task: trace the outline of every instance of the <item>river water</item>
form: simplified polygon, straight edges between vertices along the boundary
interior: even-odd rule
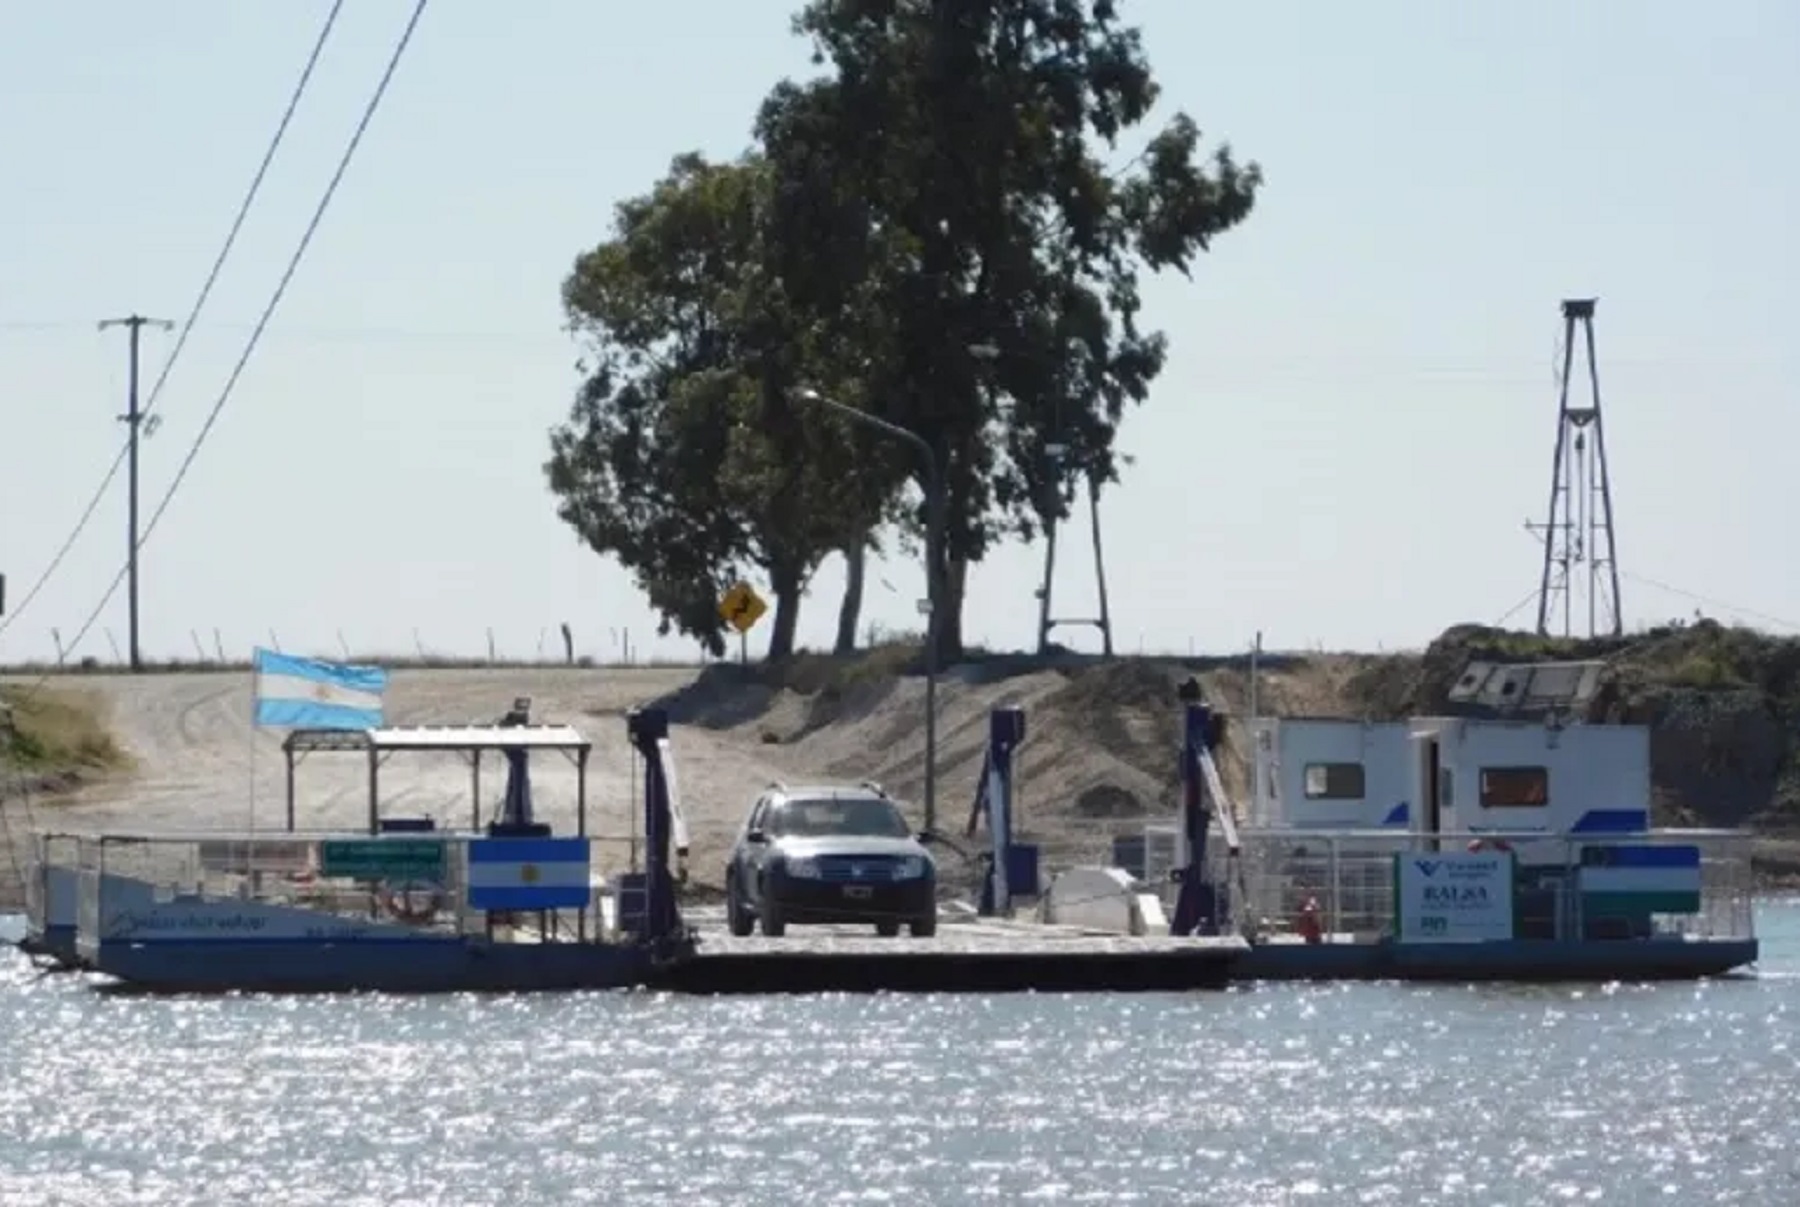
[[[1800,1204],[1800,901],[1761,908],[1764,957],[1757,977],[1701,984],[1572,987],[1270,986],[1187,996],[878,997],[686,1000],[640,993],[506,998],[132,1000],[97,996],[69,977],[40,978],[13,952],[0,965],[0,1204],[43,1204],[569,1204],[1088,1203],[1321,1204]]]

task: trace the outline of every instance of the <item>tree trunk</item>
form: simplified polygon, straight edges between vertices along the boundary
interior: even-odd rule
[[[791,568],[776,566],[770,568],[770,585],[775,601],[767,659],[772,660],[786,659],[793,656],[803,588],[803,576]]]
[[[868,544],[866,538],[859,538],[843,550],[846,564],[846,585],[840,608],[834,654],[841,656],[855,652],[857,631],[863,602]]]
[[[962,608],[966,584],[968,565],[967,558],[951,554],[947,559],[940,587],[938,631],[938,658],[940,667],[947,667],[961,660],[964,652],[962,629]]]

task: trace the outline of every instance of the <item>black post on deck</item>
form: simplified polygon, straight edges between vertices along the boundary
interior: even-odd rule
[[[472,814],[471,832],[479,832],[481,825],[481,802],[480,798],[481,782],[481,751],[478,749],[471,752]]]
[[[587,832],[586,822],[587,802],[586,777],[590,749],[586,746],[580,746],[574,752],[577,776],[576,790],[577,800],[577,834],[585,839]],[[577,939],[583,943],[587,940],[587,905],[577,912]],[[589,903],[591,907],[592,897],[590,888]],[[591,850],[590,846],[590,864],[591,868]]]
[[[295,832],[296,826],[296,779],[295,752],[291,738],[284,744],[285,764],[285,810],[286,828],[289,833]]]
[[[379,776],[380,754],[378,747],[371,743],[368,750],[369,767],[368,776],[369,800],[368,804],[369,816],[369,831],[371,835],[379,835],[378,780]]]
[[[666,779],[658,743],[668,735],[668,720],[665,710],[651,708],[632,711],[627,717],[628,733],[644,762],[644,795],[646,845],[643,938],[650,940],[666,938],[676,933],[680,924],[674,894],[674,883],[669,864],[672,824]]]
[[[1222,802],[1210,802],[1202,765],[1203,758],[1218,744],[1221,721],[1201,699],[1198,682],[1190,677],[1179,689],[1184,709],[1184,739],[1180,769],[1182,786],[1181,865],[1175,872],[1180,887],[1169,933],[1176,936],[1219,934],[1221,927],[1221,893],[1206,877],[1208,829],[1212,818],[1209,805],[1222,807]]]
[[[577,775],[577,831],[579,836],[585,837],[587,833],[586,822],[587,799],[586,786],[586,778],[589,749],[585,747],[578,747],[575,752]]]
[[[511,746],[501,749],[508,766],[507,784],[497,825],[510,828],[514,834],[529,833],[535,824],[535,812],[530,786],[528,752],[523,746]]]

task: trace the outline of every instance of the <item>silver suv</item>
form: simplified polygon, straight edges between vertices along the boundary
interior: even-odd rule
[[[759,922],[765,936],[782,936],[788,924],[829,923],[872,924],[880,935],[895,936],[904,924],[916,938],[934,936],[937,924],[936,865],[920,834],[915,836],[899,806],[876,784],[867,783],[854,787],[773,785],[759,797],[745,818],[726,869],[726,905],[730,933],[748,936]]]

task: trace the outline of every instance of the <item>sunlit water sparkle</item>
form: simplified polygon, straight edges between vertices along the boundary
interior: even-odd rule
[[[1764,956],[1757,979],[1654,986],[1522,987],[1379,986],[1263,987],[1189,996],[838,997],[700,1000],[634,993],[523,997],[132,1000],[97,996],[68,976],[40,978],[16,952],[0,958],[0,1204],[50,1204],[491,1204],[1168,1203],[1281,1204],[1800,1203],[1800,902],[1774,902],[1760,912]]]

